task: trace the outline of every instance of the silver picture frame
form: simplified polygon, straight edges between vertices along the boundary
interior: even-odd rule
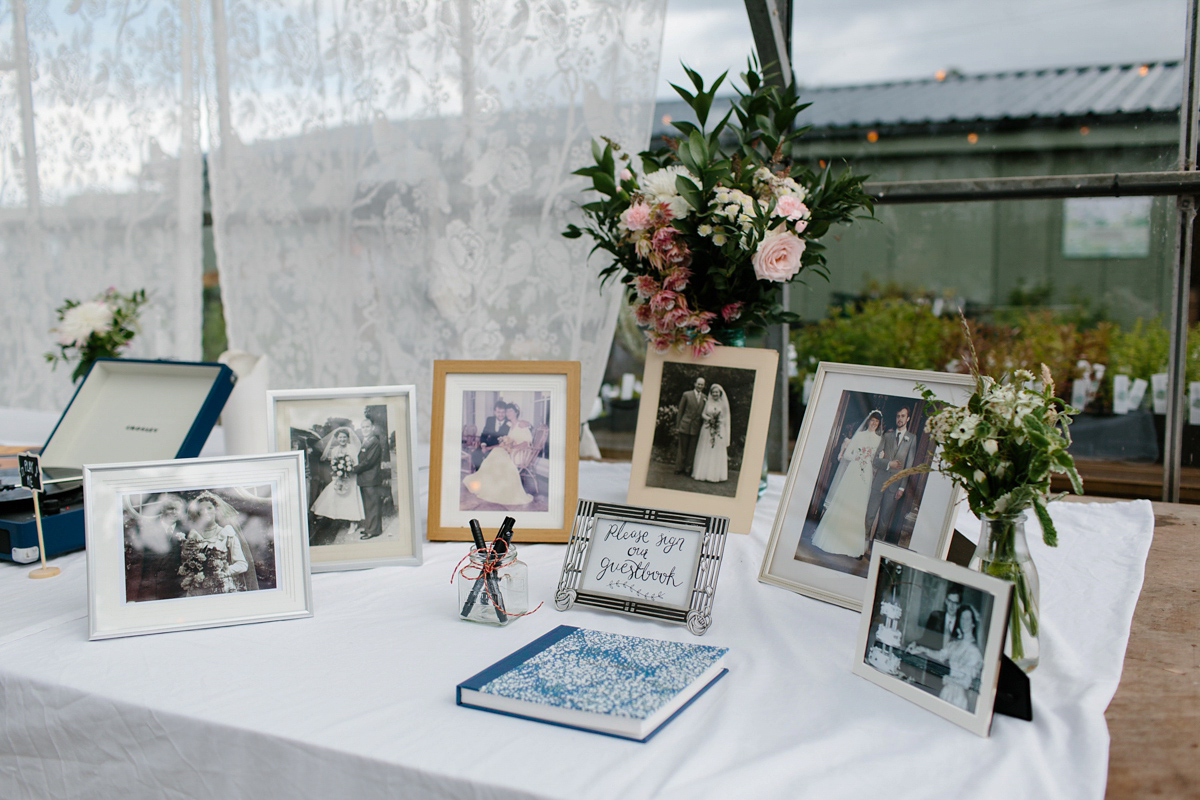
[[[265,455],[186,459],[83,466],[83,478],[88,585],[89,640],[308,617],[313,613],[309,562],[303,453],[287,452]]]
[[[576,605],[683,625],[694,635],[703,635],[711,625],[713,604],[729,523],[727,517],[693,514],[580,499],[555,596],[555,607],[562,612]]]
[[[914,474],[886,486],[889,475],[932,460],[936,447],[923,427],[928,414],[919,386],[930,388],[937,400],[958,404],[965,402],[975,383],[970,375],[820,362],[760,571],[758,580],[855,610],[861,610],[868,585],[869,557],[874,541],[891,542],[931,557],[944,558],[949,548],[961,490],[946,476],[933,472]],[[857,436],[873,415],[877,415],[878,445],[864,478],[866,494],[854,495],[852,483],[840,481],[855,449],[864,450],[869,438]],[[901,440],[905,455],[895,467],[883,457],[888,436]],[[906,413],[906,426],[898,425],[901,409]],[[836,523],[837,537],[828,545]]]
[[[390,385],[386,386],[273,390],[267,393],[267,437],[269,451],[302,450],[306,457],[306,479],[310,497],[308,513],[312,572],[320,572],[361,569],[393,565],[416,566],[421,564],[423,535],[417,487],[416,432],[416,390],[414,385]],[[370,475],[371,487],[364,485],[368,475],[356,473],[340,480],[332,474],[327,441],[340,428],[349,428],[362,450],[353,456],[371,452],[368,436],[375,436],[381,457],[378,468]],[[322,504],[340,484],[344,499],[354,495],[361,503],[353,512],[327,511]],[[364,419],[372,421],[372,434],[362,434]]]
[[[852,672],[983,737],[989,736],[1000,677],[1000,661],[1004,650],[1013,584],[1001,579],[891,545],[881,544],[873,548],[868,579],[871,588],[861,616]],[[957,594],[956,604],[943,607],[942,598]]]

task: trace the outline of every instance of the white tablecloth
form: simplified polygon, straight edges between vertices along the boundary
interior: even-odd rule
[[[0,562],[0,798],[68,798],[570,798],[1103,797],[1109,738],[1103,714],[1118,681],[1154,524],[1149,502],[1053,505],[1062,544],[1052,551],[1030,536],[1043,582],[1043,663],[1032,675],[1034,722],[997,716],[990,739],[980,738],[850,673],[859,614],[757,582],[757,574],[784,479],[774,475],[749,536],[729,536],[711,627],[700,642],[730,647],[729,674],[646,745],[456,707],[455,684],[560,623],[693,642],[683,628],[588,610],[556,611],[551,603],[564,548],[552,545],[521,546],[521,558],[530,565],[532,598],[547,605],[499,630],[457,620],[451,573],[466,545],[427,544],[424,566],[313,575],[314,618],[93,642],[87,641],[85,554],[59,557],[62,577],[40,581],[26,579],[28,568]],[[623,502],[629,465],[583,463],[579,485],[585,498]],[[974,534],[977,525],[964,512],[961,529]]]

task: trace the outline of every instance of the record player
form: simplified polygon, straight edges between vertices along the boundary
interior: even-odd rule
[[[196,457],[200,452],[237,380],[231,368],[216,363],[111,359],[98,359],[86,374],[40,453],[45,487],[40,501],[47,558],[85,547],[82,480],[82,465]],[[16,467],[0,470],[0,559],[27,564],[40,559],[31,491],[21,487]]]

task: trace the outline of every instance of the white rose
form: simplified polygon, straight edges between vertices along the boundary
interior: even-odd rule
[[[111,330],[113,321],[113,308],[104,302],[92,300],[82,303],[66,311],[57,329],[59,344],[66,346],[83,346],[93,333],[106,333]]]

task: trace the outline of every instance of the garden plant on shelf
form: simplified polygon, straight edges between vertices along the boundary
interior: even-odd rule
[[[1015,584],[1005,651],[1026,673],[1036,667],[1039,659],[1038,578],[1024,537],[1024,510],[1032,508],[1043,529],[1044,543],[1056,547],[1057,533],[1046,504],[1063,496],[1050,494],[1051,475],[1066,474],[1075,493],[1083,494],[1082,483],[1068,449],[1070,416],[1075,411],[1055,395],[1051,371],[1043,364],[1039,382],[1029,370],[1016,370],[1008,381],[1000,382],[979,373],[974,346],[970,347],[971,365],[977,386],[964,406],[940,404],[925,387],[920,387],[931,412],[926,428],[939,449],[932,465],[903,471],[890,480],[918,471],[936,471],[946,475],[965,490],[970,510],[982,520],[981,536],[970,566]]]
[[[771,85],[751,62],[731,110],[709,130],[709,113],[724,73],[707,90],[700,75],[684,67],[696,92],[672,85],[694,111],[699,126],[683,120],[672,124],[682,134],[660,150],[641,153],[639,165],[616,142],[593,143],[594,165],[578,170],[601,198],[582,206],[587,224],[569,226],[564,235],[571,239],[588,233],[613,261],[600,271],[603,279],[620,278],[637,319],[652,345],[661,352],[673,348],[700,356],[708,355],[716,344],[743,341],[746,329],[799,319],[781,307],[780,287],[810,271],[827,277],[821,239],[835,223],[850,223],[861,209],[872,211],[872,199],[861,189],[864,176],[790,163],[791,147],[808,129],[794,127],[798,115],[808,104],[801,104],[794,88]]]
[[[67,362],[78,361],[71,376],[73,382],[78,382],[97,358],[116,358],[140,330],[138,316],[140,308],[149,300],[144,289],[136,290],[129,294],[121,294],[112,286],[92,299],[83,302],[69,299],[55,311],[58,325],[50,331],[56,335],[58,352],[46,352],[45,359],[56,367],[59,361]]]

